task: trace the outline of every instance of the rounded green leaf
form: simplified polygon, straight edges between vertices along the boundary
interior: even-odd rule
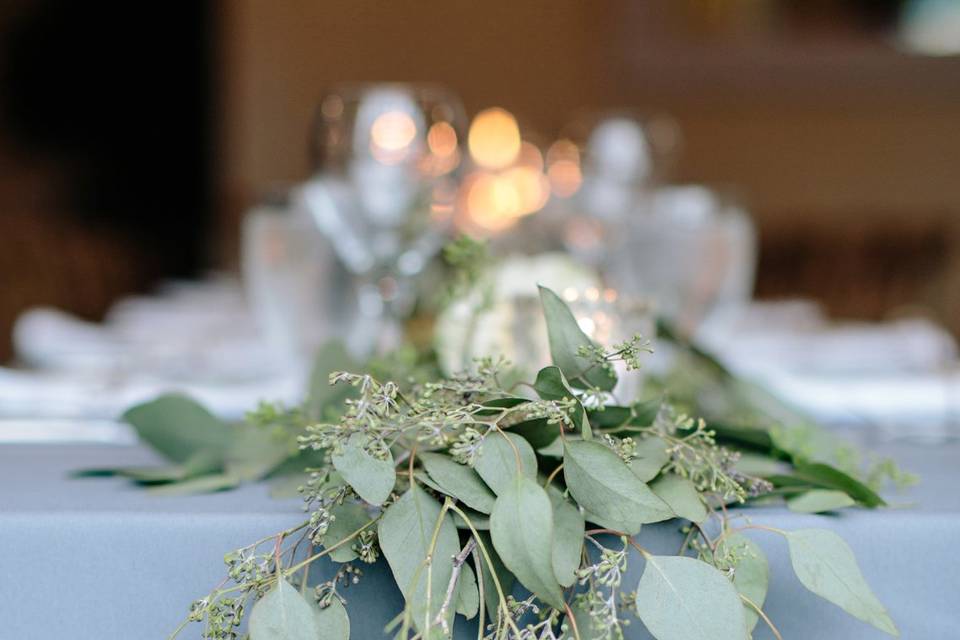
[[[552,561],[555,577],[562,586],[568,587],[576,583],[576,572],[580,565],[582,548],[584,543],[585,523],[584,518],[577,507],[564,497],[559,490],[552,486],[547,489],[553,510],[554,524],[554,534],[552,550]]]
[[[637,442],[635,457],[629,464],[631,470],[642,482],[648,482],[658,475],[663,467],[669,461],[668,444],[661,438],[655,436],[642,439]]]
[[[180,463],[185,462],[199,450],[218,452],[221,462],[225,455],[234,433],[231,427],[211,414],[206,408],[188,397],[176,394],[170,394],[133,407],[124,413],[123,419],[134,427],[141,439],[170,460]]]
[[[317,640],[320,632],[314,608],[300,593],[285,580],[281,579],[265,596],[255,603],[249,617],[249,631],[251,640]]]
[[[350,640],[350,622],[348,614],[342,602],[337,597],[333,597],[328,606],[322,609],[314,604],[314,613],[319,631],[318,640]]]
[[[334,507],[332,511],[333,518],[323,539],[324,547],[331,547],[339,543],[360,529],[371,521],[369,515],[362,505],[351,502],[345,502],[344,504]],[[358,558],[351,541],[331,550],[328,556],[335,562],[348,562]]]
[[[503,489],[496,501],[491,517],[491,534],[494,547],[505,565],[525,587],[551,606],[563,609],[562,592],[555,576],[552,561],[552,543],[554,535],[554,527],[552,506],[546,491],[533,480],[516,473]]]
[[[423,453],[418,456],[430,477],[440,488],[442,492],[455,498],[475,510],[488,515],[493,507],[495,496],[474,469],[457,463],[445,454],[433,453]]]
[[[787,505],[790,510],[801,513],[818,513],[836,510],[855,505],[855,501],[843,491],[820,489],[812,489],[787,500]]]
[[[743,640],[745,636],[745,622],[743,605],[732,583],[717,569],[697,559],[681,556],[647,556],[645,568],[637,589],[636,609],[639,617],[652,635],[658,640]]]
[[[769,581],[769,565],[765,555],[758,545],[741,533],[734,533],[725,537],[718,545],[717,551],[718,555],[733,554],[737,559],[733,564],[734,569],[733,584],[737,591],[758,606],[762,607],[767,593]],[[759,619],[759,615],[751,606],[744,604],[745,617],[748,631],[752,630],[756,625]]]
[[[828,464],[822,463],[796,463],[793,472],[793,476],[821,487],[843,491],[863,505],[872,508],[886,505],[885,501],[870,488],[858,480]]]
[[[479,591],[476,577],[470,565],[466,563],[461,566],[461,571],[458,581],[457,589],[456,610],[458,614],[462,615],[468,620],[476,616],[479,610]]]
[[[843,539],[831,531],[818,529],[805,529],[786,532],[791,562],[798,578],[807,589],[840,607],[851,615],[895,636],[899,635],[897,628],[884,607],[870,589],[860,571],[852,551]]]
[[[569,490],[574,499],[590,513],[595,522],[605,527],[633,535],[638,533],[642,524],[672,519],[675,515],[668,506],[649,489],[611,449],[596,441],[569,441],[565,443],[564,464],[564,476]]]
[[[381,505],[390,495],[396,482],[396,473],[392,455],[387,449],[385,459],[381,460],[373,456],[365,449],[366,437],[356,432],[351,436],[341,452],[332,456],[333,465],[337,470],[363,500],[374,505]]]
[[[235,488],[240,484],[240,480],[235,476],[228,474],[211,474],[196,477],[181,481],[151,487],[147,490],[150,494],[158,496],[174,496],[216,492]]]
[[[548,331],[549,346],[553,363],[562,370],[570,384],[578,388],[596,387],[605,391],[611,391],[617,383],[616,375],[604,368],[595,365],[591,358],[578,355],[580,347],[593,345],[592,341],[582,330],[567,305],[550,289],[540,286],[540,296]]]
[[[395,581],[405,598],[415,625],[421,629],[427,616],[427,605],[428,595],[430,601],[429,620],[433,620],[441,608],[453,570],[453,558],[460,550],[457,531],[449,512],[440,520],[441,506],[418,485],[414,485],[384,512],[378,527],[379,543],[393,574]],[[439,522],[435,546],[430,546]],[[425,561],[429,553],[432,559],[428,566]],[[430,572],[430,589],[428,594],[428,571]],[[449,613],[451,620],[454,612],[451,606]]]
[[[525,477],[536,478],[537,468],[536,454],[533,449],[525,439],[515,434],[499,431],[494,431],[485,436],[477,459],[474,468],[484,481],[498,496],[510,485],[513,478],[518,473],[517,456],[519,454],[522,473]]]
[[[512,593],[515,580],[515,576],[507,570],[493,545],[492,540],[488,532],[478,532],[478,543],[482,543],[493,566],[492,570],[483,558],[483,554],[479,554],[479,572],[484,588],[484,598],[486,610],[485,616],[491,621],[496,619],[499,602],[496,584],[498,582],[506,595]]]
[[[708,517],[708,511],[695,485],[688,479],[669,472],[650,485],[651,490],[666,503],[677,516],[698,523],[703,522]]]

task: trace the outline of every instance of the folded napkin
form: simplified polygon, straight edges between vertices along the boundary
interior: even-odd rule
[[[137,296],[118,301],[102,324],[90,323],[53,308],[30,309],[18,319],[13,333],[17,359],[25,368],[0,368],[0,417],[114,420],[132,405],[167,392],[185,392],[227,419],[239,418],[263,399],[295,404],[301,400],[308,374],[305,366],[280,355],[264,341],[246,305],[239,284],[232,279],[216,278],[199,282],[174,282],[163,285],[155,296]]]
[[[815,304],[797,301],[782,303],[754,303],[735,323],[704,337],[706,344],[733,372],[762,386],[825,423],[880,426],[899,435],[932,439],[960,433],[960,362],[955,341],[946,330],[923,318],[904,319],[878,324],[829,322]]]

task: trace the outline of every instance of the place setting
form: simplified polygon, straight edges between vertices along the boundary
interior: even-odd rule
[[[948,638],[956,625],[960,501],[954,491],[960,445],[960,362],[950,289],[960,235],[923,235],[888,211],[853,220],[872,192],[798,189],[725,139],[735,129],[761,155],[789,138],[778,152],[813,181],[815,157],[784,122],[835,125],[784,87],[808,83],[823,90],[856,66],[851,52],[839,49],[832,77],[809,63],[803,39],[846,42],[870,65],[926,65],[925,14],[936,3],[902,2],[897,53],[876,53],[879,13],[769,2],[764,11],[649,2],[645,11],[611,2],[619,27],[590,8],[563,8],[562,17],[600,20],[613,45],[548,38],[544,46],[572,69],[592,55],[611,57],[627,85],[562,95],[563,116],[507,79],[500,94],[484,76],[451,78],[440,60],[391,48],[362,10],[323,26],[319,10],[263,7],[177,14],[210,47],[214,19],[233,58],[199,54],[230,91],[213,101],[201,82],[156,141],[159,161],[182,177],[201,172],[203,188],[175,187],[136,222],[136,203],[93,199],[101,219],[69,188],[57,196],[56,234],[18,222],[33,241],[73,248],[49,264],[48,285],[11,261],[9,315],[0,372],[0,637],[267,640],[431,639],[526,640],[676,640]],[[58,192],[49,167],[67,167],[66,151],[42,165],[24,115],[0,120],[0,159]],[[451,25],[520,42],[520,32],[468,8],[449,8]],[[725,68],[755,72],[771,103],[731,90]],[[0,19],[27,42],[50,29],[25,2],[22,20]],[[840,177],[883,172],[853,152],[858,133],[834,130],[837,145],[859,168]],[[329,46],[310,37],[357,38],[377,53],[375,63],[350,44],[337,66]],[[704,65],[696,100],[678,79],[691,62]],[[13,181],[0,194],[14,212],[34,206]],[[373,68],[391,79],[397,67],[438,82],[363,80]],[[411,7],[411,33],[427,34],[436,16]],[[782,87],[748,52],[767,52],[784,73]],[[205,156],[204,170],[175,164],[184,144]],[[623,32],[649,37],[660,23],[664,40],[624,49]],[[207,142],[168,137],[197,117]],[[677,54],[660,75],[646,58],[656,50]],[[309,88],[296,83],[322,61],[331,66]],[[78,185],[95,184],[92,172],[62,168]],[[26,45],[10,65],[37,65]],[[90,163],[113,152],[95,140]],[[379,20],[404,13],[370,4]],[[219,125],[208,119],[211,104],[226,115]],[[177,180],[153,173],[158,190]],[[540,68],[517,56],[518,70]]]

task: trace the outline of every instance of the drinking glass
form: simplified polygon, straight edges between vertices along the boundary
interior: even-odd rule
[[[402,335],[401,322],[409,314],[415,300],[413,280],[443,245],[452,218],[461,161],[465,115],[460,101],[451,91],[432,85],[410,84],[364,84],[340,86],[330,91],[321,101],[312,138],[318,172],[295,192],[294,204],[312,219],[352,277],[357,316],[347,340],[355,353],[362,354],[394,347]]]

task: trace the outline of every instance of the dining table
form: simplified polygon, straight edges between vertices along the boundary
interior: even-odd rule
[[[134,440],[114,444],[101,442],[21,442],[0,444],[0,638],[104,640],[127,638],[166,638],[186,618],[191,602],[211,591],[224,578],[223,554],[302,521],[305,515],[298,498],[275,499],[266,483],[250,483],[232,491],[186,496],[157,496],[119,477],[80,477],[81,470],[128,465],[143,466],[161,462],[157,455]],[[905,639],[936,640],[957,637],[960,605],[960,442],[924,443],[882,440],[870,444],[878,454],[892,455],[903,468],[920,476],[919,484],[904,491],[886,493],[888,506],[879,510],[849,509],[834,515],[799,514],[777,505],[738,509],[737,519],[788,530],[814,527],[835,530],[849,543],[869,584],[889,610]],[[764,609],[785,638],[801,640],[863,640],[887,636],[806,591],[792,572],[784,539],[762,530],[749,530],[750,537],[764,550],[770,561],[770,586]],[[360,582],[345,591],[354,637],[364,640],[385,636],[384,627],[402,608],[402,600],[382,560],[364,569]],[[654,553],[676,553],[681,527],[677,522],[645,526],[638,540]],[[627,588],[638,580],[643,561],[633,560],[623,584]],[[202,638],[202,624],[191,624],[178,638]],[[628,627],[628,639],[648,637],[639,621]],[[332,565],[321,560],[314,579],[331,576]],[[753,634],[756,640],[775,637],[760,623]],[[476,637],[463,623],[455,637]]]

